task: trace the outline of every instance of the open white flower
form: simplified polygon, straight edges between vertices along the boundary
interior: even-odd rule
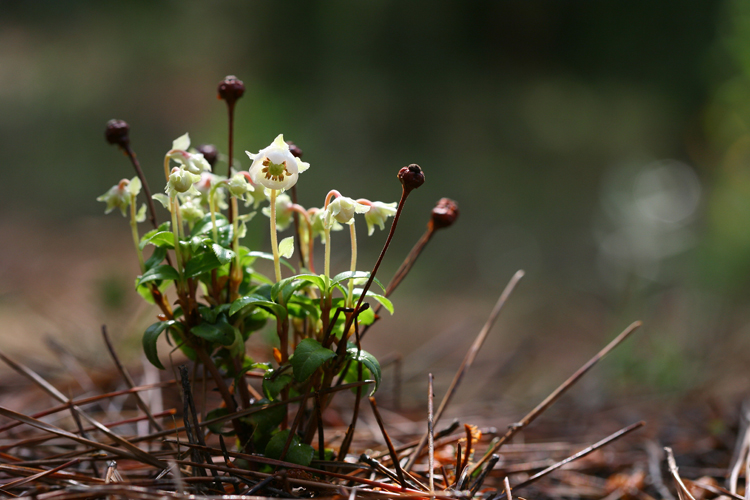
[[[383,230],[385,221],[387,218],[395,215],[397,210],[397,202],[390,203],[376,202],[371,203],[369,211],[365,214],[365,218],[368,228],[368,236],[373,234],[375,225],[378,225],[381,230]]]
[[[369,206],[356,202],[354,199],[342,196],[338,196],[335,200],[331,201],[325,211],[325,220],[324,224],[328,227],[333,227],[334,221],[344,224],[353,224],[353,218],[355,213],[366,213],[370,210]]]
[[[299,173],[303,172],[309,168],[309,164],[300,160],[292,155],[289,146],[284,140],[282,133],[276,137],[271,145],[261,150],[257,154],[253,154],[248,151],[245,152],[253,161],[249,171],[253,184],[260,185],[272,190],[287,190],[296,184]]]

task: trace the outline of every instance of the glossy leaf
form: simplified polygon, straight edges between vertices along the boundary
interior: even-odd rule
[[[178,271],[168,264],[163,264],[147,270],[143,275],[138,278],[137,283],[139,285],[147,282],[161,280],[177,280],[179,277]]]
[[[368,290],[366,297],[371,297],[378,302],[384,307],[388,310],[391,315],[394,313],[394,308],[392,302],[386,297],[382,295],[374,293]],[[360,297],[363,289],[358,288],[353,290],[353,294],[356,298]]]
[[[348,271],[339,274],[335,276],[331,279],[331,286],[338,284],[345,280],[350,279],[366,279],[370,277],[370,272],[356,271],[354,272]],[[376,277],[372,280],[376,284],[385,292],[385,287]]]
[[[307,467],[311,462],[314,455],[314,449],[310,446],[300,442],[298,435],[293,435],[289,447],[285,456],[284,461]],[[270,458],[281,459],[283,451],[289,436],[289,429],[275,433],[267,445],[265,451],[265,455]]]
[[[224,346],[230,346],[235,343],[238,334],[235,327],[228,323],[223,315],[220,315],[216,323],[212,323],[204,322],[191,328],[191,333],[206,340],[220,344]]]
[[[379,363],[375,357],[364,350],[358,351],[357,346],[351,345],[347,349],[347,357],[355,361],[360,362],[369,370],[375,381],[375,385],[369,396],[372,396],[377,390],[380,384],[382,377],[382,372]]]
[[[156,346],[159,336],[169,327],[175,323],[175,321],[160,321],[149,326],[146,330],[143,336],[142,341],[144,352],[148,360],[157,368],[164,370],[165,368],[159,359]]]
[[[174,248],[174,234],[170,231],[162,231],[154,234],[148,237],[144,237],[139,244],[139,248],[142,250],[149,244],[157,246],[157,247]]]
[[[262,387],[264,395],[270,400],[274,400],[284,387],[288,386],[292,381],[292,376],[287,374],[281,374],[273,379],[269,378],[263,379]]]
[[[272,312],[278,319],[283,321],[287,315],[286,309],[282,306],[257,295],[248,295],[237,299],[233,302],[229,311],[229,315],[231,316],[247,306],[253,305],[266,308]]]
[[[257,251],[252,251],[248,253],[248,256],[253,257],[260,258],[266,260],[274,261],[273,255],[269,253]],[[297,271],[296,270],[293,265],[292,265],[285,259],[281,257],[280,263],[285,266],[293,272]]]
[[[208,251],[198,254],[188,261],[185,265],[185,277],[187,278],[194,277],[220,267],[222,264],[213,252]]]
[[[295,379],[299,382],[305,381],[312,376],[317,369],[327,361],[334,357],[335,353],[329,349],[324,347],[316,340],[307,338],[301,341],[295,350],[291,359],[291,363]]]

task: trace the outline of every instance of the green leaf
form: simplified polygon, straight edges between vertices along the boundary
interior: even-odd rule
[[[218,435],[229,436],[234,436],[235,432],[232,430],[225,430],[225,425],[226,427],[229,421],[224,421],[216,423],[207,425],[208,429],[213,433]],[[212,410],[206,414],[206,420],[211,420],[215,418],[226,416],[230,413],[228,409],[224,407]]]
[[[185,264],[185,277],[187,278],[194,277],[220,267],[222,264],[213,252],[204,252],[195,256]]]
[[[283,321],[287,315],[286,309],[282,306],[257,295],[248,295],[237,299],[233,302],[229,311],[229,316],[233,315],[245,307],[252,305],[263,307],[271,311],[279,320]]]
[[[394,308],[392,302],[387,298],[385,296],[374,293],[368,290],[366,296],[371,297],[381,304],[388,310],[392,316],[394,312]],[[358,298],[361,294],[363,289],[362,288],[358,288],[353,290],[353,295]]]
[[[227,322],[224,315],[220,315],[216,323],[213,324],[204,322],[191,328],[191,333],[210,342],[215,342],[225,346],[230,346],[234,344],[238,335],[237,329]]]
[[[174,234],[170,231],[160,231],[162,232],[157,232],[147,237],[142,238],[139,247],[142,251],[147,245],[151,244],[159,247],[174,248]]]
[[[307,467],[311,462],[314,455],[314,449],[310,446],[300,442],[298,435],[293,435],[284,460],[288,462]],[[289,430],[276,432],[267,445],[265,451],[265,455],[270,458],[281,459],[284,448],[289,435]]]
[[[167,249],[163,247],[155,247],[153,252],[151,256],[146,260],[145,264],[146,270],[148,270],[163,262],[165,258],[167,253]]]
[[[163,264],[147,270],[143,275],[138,278],[137,285],[152,281],[163,280],[177,280],[179,277],[178,271],[168,264]]]
[[[273,255],[269,253],[257,251],[252,251],[248,253],[248,256],[253,257],[259,258],[267,260],[274,261]],[[292,265],[285,259],[281,258],[280,263],[288,268],[293,272],[297,271],[296,270],[293,265]]]
[[[289,258],[293,255],[294,251],[294,236],[289,237],[285,238],[280,242],[278,249],[280,256],[285,258]]]
[[[312,303],[311,299],[309,297],[299,296],[292,296],[287,304],[287,307],[289,315],[300,318],[309,317],[315,320],[318,320],[320,316],[320,312],[318,306]]]
[[[195,236],[196,235],[213,233],[213,222],[210,213],[206,213],[200,221],[196,222],[191,231],[191,235]],[[215,214],[216,220],[216,229],[229,225],[228,219],[222,214],[217,213]]]
[[[149,326],[146,330],[143,336],[142,341],[144,352],[148,360],[156,367],[163,370],[165,369],[159,359],[156,346],[158,338],[163,331],[174,324],[176,322],[172,320],[170,321],[160,321]]]
[[[210,246],[210,247],[214,254],[221,263],[222,265],[227,263],[231,261],[235,257],[235,253],[231,250],[223,247],[215,243]]]
[[[326,280],[324,275],[305,274],[301,274],[294,277],[300,280],[309,282],[313,284],[322,292],[327,290]]]
[[[364,350],[358,351],[357,347],[351,344],[347,349],[347,357],[355,361],[360,362],[368,369],[374,378],[375,382],[375,386],[371,392],[370,396],[374,395],[380,384],[382,377],[382,372],[379,363],[375,357]]]
[[[355,271],[356,272],[346,271],[348,272],[343,272],[333,277],[331,281],[331,286],[338,284],[347,279],[365,279],[370,277],[371,272]],[[385,292],[385,287],[376,277],[372,280],[376,284]]]
[[[311,377],[318,368],[327,361],[334,357],[335,353],[329,349],[324,347],[316,340],[308,338],[301,341],[296,348],[292,357],[291,362],[295,379],[299,382],[304,381]]]
[[[141,242],[147,239],[160,232],[169,231],[170,226],[170,222],[166,221],[158,226],[158,228],[149,231],[144,234],[141,238]],[[141,249],[144,247],[139,244],[139,246]]]
[[[292,376],[287,374],[281,374],[274,379],[266,378],[263,380],[262,387],[264,395],[270,400],[274,400],[284,387],[288,386],[292,381]]]

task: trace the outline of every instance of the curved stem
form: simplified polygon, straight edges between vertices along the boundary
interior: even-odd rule
[[[357,258],[357,242],[355,225],[353,222],[350,226],[351,248],[351,259],[350,270],[353,274],[356,270]],[[353,294],[354,278],[350,278],[348,282],[348,288],[347,307],[352,307],[353,303]]]
[[[164,160],[164,168],[165,178],[168,183],[169,180],[169,175],[170,155],[171,151],[166,154]]]
[[[331,232],[330,228],[325,228],[325,240],[324,244],[325,248],[324,269],[324,274],[326,277],[330,277],[330,242]]]
[[[156,218],[156,214],[151,193],[147,182],[141,168],[134,151],[128,143],[123,148],[126,154],[130,160],[143,187],[147,205],[149,210],[150,220],[155,230],[159,226]]]
[[[136,197],[133,195],[131,195],[130,210],[130,223],[132,235],[137,255],[140,268],[142,275],[146,270],[144,260],[142,252],[140,248],[140,238],[138,233],[136,215],[137,215],[136,206]]]
[[[234,114],[235,102],[231,102],[227,101],[228,109],[228,120],[229,124],[228,135],[228,162],[227,179],[231,178],[232,174],[233,160],[233,146],[234,124]],[[230,204],[230,208],[228,212],[228,219],[231,223],[236,215],[236,211]]]
[[[216,213],[214,197],[215,193],[215,186],[211,186],[209,193],[209,207],[212,223],[212,231],[214,242],[218,243],[219,238],[218,237],[218,230],[216,222]]]
[[[281,278],[280,261],[278,247],[277,234],[276,211],[276,198],[279,190],[271,190],[270,203],[270,217],[271,221],[270,226],[270,232],[272,251],[274,262],[275,277],[277,282],[281,281],[282,277]]]
[[[170,208],[172,223],[172,230],[174,237],[174,248],[176,260],[176,267],[179,277],[178,291],[179,290],[183,281],[183,272],[182,268],[183,264],[180,246],[180,242],[178,224],[178,218],[177,213],[179,209],[179,205],[175,196],[171,196],[170,199]]]
[[[351,326],[351,321],[356,315],[356,311],[358,311],[373,281],[392,239],[406,200],[411,191],[402,188],[402,194],[387,238],[383,248],[363,289],[360,297],[355,308],[355,314],[348,316],[344,329],[346,333]]]

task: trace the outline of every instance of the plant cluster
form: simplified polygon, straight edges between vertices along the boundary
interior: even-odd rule
[[[307,466],[316,454],[311,442],[318,433],[318,456],[325,457],[321,415],[337,390],[350,387],[357,392],[357,405],[368,383],[371,396],[381,382],[381,368],[376,358],[362,348],[361,341],[366,329],[376,321],[381,307],[393,314],[393,305],[387,297],[401,281],[435,230],[451,225],[459,213],[454,201],[442,199],[433,210],[428,229],[387,287],[375,278],[409,194],[424,182],[424,174],[417,164],[401,168],[397,174],[402,185],[400,201],[388,203],[347,197],[333,189],[321,198],[321,207],[305,208],[296,202],[296,185],[300,175],[310,169],[310,164],[301,160],[302,150],[279,135],[271,144],[255,153],[246,152],[252,162],[246,171],[233,160],[234,110],[245,89],[241,81],[229,76],[219,84],[219,97],[228,104],[229,142],[225,169],[215,146],[192,148],[188,133],[176,139],[164,157],[165,192],[151,194],[131,145],[128,124],[114,119],[107,124],[106,139],[120,148],[130,159],[138,175],[121,181],[97,199],[107,204],[106,212],[118,209],[129,219],[140,271],[134,286],[141,297],[160,308],[158,319],[143,334],[143,347],[149,362],[164,370],[157,352],[157,340],[163,335],[189,359],[203,366],[221,395],[224,404],[208,413],[207,418],[232,423],[228,428],[219,423],[210,428],[215,432],[236,437],[239,449]],[[392,219],[389,234],[374,268],[368,272],[358,269],[356,218],[364,217],[369,235]],[[271,359],[259,361],[249,357],[244,346],[249,337],[269,323],[275,325],[278,341]],[[346,228],[351,242],[350,268],[336,275],[331,272],[331,237]],[[264,223],[265,217],[255,217],[259,209],[268,219],[271,253],[242,245],[248,223]],[[159,224],[153,200],[158,202],[169,212],[170,220]],[[323,273],[315,272],[314,251],[323,244]],[[259,260],[273,261],[273,276],[267,276],[256,267]],[[299,402],[299,412],[290,420],[288,403]],[[263,379],[258,389],[248,383],[249,374]],[[142,234],[138,226],[148,218],[153,229]],[[279,240],[278,233],[292,227],[295,235]],[[147,203],[137,207],[142,192]],[[346,454],[346,443],[339,452],[339,458]]]

